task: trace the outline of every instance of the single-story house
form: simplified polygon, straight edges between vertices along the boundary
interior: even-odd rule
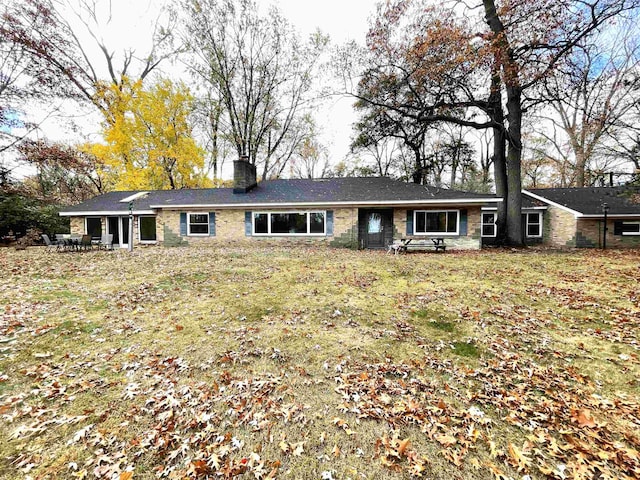
[[[602,247],[605,230],[605,210],[606,212],[606,245],[615,248],[640,248],[640,187],[628,186],[611,187],[557,188],[523,190],[523,215],[526,206],[532,208],[526,212],[528,216],[538,208],[542,218],[537,222],[542,225],[541,244],[558,247]],[[527,228],[537,229],[527,222]]]
[[[115,245],[126,248],[131,240],[135,244],[159,244],[167,246],[208,242],[229,242],[234,240],[316,242],[353,248],[381,249],[401,238],[421,239],[443,237],[448,248],[477,249],[481,247],[481,208],[498,200],[495,195],[472,193],[417,185],[380,177],[272,180],[256,183],[255,166],[242,159],[234,162],[234,188],[114,192],[104,194],[72,207],[66,208],[59,214],[70,217],[72,234],[89,234],[98,240],[102,234],[112,234]],[[133,218],[133,238],[129,239],[129,220]]]
[[[89,234],[97,240],[104,234],[112,234],[114,244],[121,247],[129,246],[129,220],[133,220],[133,243],[171,246],[207,242],[228,242],[236,240],[265,241],[318,242],[350,248],[381,249],[402,238],[422,239],[443,237],[448,249],[476,249],[494,243],[497,236],[496,214],[498,198],[494,195],[473,193],[406,183],[382,177],[274,180],[257,183],[255,167],[243,159],[234,162],[234,188],[110,192],[64,210],[59,214],[70,217],[72,234]],[[522,224],[525,243],[564,247],[601,247],[603,242],[604,222],[603,204],[607,205],[607,245],[613,247],[640,247],[640,189],[636,187],[600,187],[596,188],[559,188],[522,190]]]

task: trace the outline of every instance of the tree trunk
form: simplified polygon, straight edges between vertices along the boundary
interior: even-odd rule
[[[577,146],[574,149],[576,163],[575,172],[576,170],[575,185],[577,187],[584,187],[586,184],[586,172],[587,156],[581,146]]]
[[[415,168],[414,172],[412,176],[413,183],[420,184],[424,184],[425,170],[422,159],[420,148],[414,145],[410,145],[411,148],[414,154],[415,160]]]
[[[500,127],[494,127],[493,132],[494,137],[493,144],[493,153],[494,179],[497,196],[503,200],[497,204],[497,217],[496,221],[497,235],[496,242],[500,245],[505,245],[507,237],[507,215],[508,193],[506,154],[506,142],[504,129]]]
[[[491,92],[488,100],[490,105],[489,116],[495,125],[493,128],[493,154],[494,178],[496,193],[503,201],[498,203],[497,208],[496,227],[497,231],[496,242],[499,245],[505,245],[507,238],[507,215],[508,193],[506,151],[506,138],[502,105],[501,83],[500,76],[500,66],[497,55],[492,66],[491,88]],[[487,171],[488,167],[490,162],[487,162]]]
[[[523,245],[521,217],[521,158],[522,152],[521,133],[522,115],[521,90],[519,80],[519,66],[514,58],[504,26],[498,15],[494,0],[483,0],[486,21],[494,36],[494,58],[501,72],[501,82],[506,86],[507,102],[507,120],[508,124],[507,137],[508,144],[506,160],[507,191],[506,196],[506,237],[508,244],[516,246]],[[495,73],[492,78],[492,88],[494,85]]]
[[[522,154],[521,131],[522,118],[521,99],[521,91],[519,87],[515,86],[507,86],[508,134],[508,140],[507,159],[506,163],[508,188],[507,197],[507,243],[514,246],[520,246],[524,244],[521,217],[522,198],[521,191],[522,186],[521,175],[521,160]]]

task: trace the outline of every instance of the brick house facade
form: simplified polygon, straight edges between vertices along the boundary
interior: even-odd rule
[[[545,215],[543,244],[556,247],[599,248],[604,247],[605,223],[605,209],[606,211],[606,246],[613,248],[640,248],[640,202],[638,198],[638,187],[621,186],[619,187],[596,187],[523,190],[524,197],[546,207]]]
[[[91,234],[95,240],[106,234],[112,236],[113,243],[122,247],[132,244],[151,244],[169,246],[225,243],[242,241],[316,244],[352,248],[385,248],[393,242],[402,239],[444,238],[448,248],[463,249],[480,249],[480,212],[483,205],[498,201],[494,195],[469,193],[411,184],[378,177],[356,178],[277,180],[256,183],[255,167],[244,160],[235,161],[234,188],[138,192],[111,192],[66,209],[61,214],[71,218],[71,234]]]
[[[138,192],[110,192],[63,211],[61,215],[71,217],[71,234],[91,234],[96,241],[104,234],[111,235],[114,245],[122,247],[140,244],[172,246],[208,243],[221,244],[240,241],[315,244],[352,248],[382,249],[402,239],[443,238],[449,249],[478,249],[496,242],[499,237],[496,220],[498,199],[493,195],[469,193],[406,183],[378,177],[354,178],[275,180],[256,183],[255,167],[244,160],[235,161],[235,186],[231,188]],[[640,248],[640,205],[638,193],[626,187],[577,189],[540,189],[523,191],[522,223],[524,240],[527,245],[540,244],[556,247],[602,247],[604,239],[604,214],[603,205],[607,205],[607,246]]]

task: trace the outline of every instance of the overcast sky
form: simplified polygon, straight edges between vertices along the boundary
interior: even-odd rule
[[[274,4],[278,6],[283,14],[303,37],[312,33],[317,29],[330,36],[332,45],[339,45],[351,39],[363,44],[369,20],[377,3],[373,0],[325,0],[321,1],[289,0],[257,0],[262,9]],[[149,51],[152,27],[162,3],[157,0],[98,0],[99,16],[102,20],[97,35],[103,38],[106,45],[117,53],[126,48],[133,48],[141,55]],[[344,98],[328,101],[324,108],[315,112],[316,120],[320,129],[322,143],[329,149],[331,162],[335,164],[347,156],[351,133],[351,124],[355,119],[352,107],[352,100]],[[83,132],[75,132],[63,127],[60,119],[53,118],[43,123],[43,130],[40,135],[56,140],[69,141],[80,141],[78,133],[89,136],[92,141],[98,141],[99,123],[100,118],[93,109],[89,109],[85,117],[79,121]],[[161,68],[165,75],[173,76],[179,70],[179,66],[164,64]],[[95,43],[88,35],[84,44],[92,46],[88,51],[90,56],[103,54],[95,47]],[[68,19],[82,31],[82,25],[69,12]],[[76,106],[71,110],[65,108],[65,115],[73,116],[79,113]],[[111,22],[105,21],[108,16],[111,3]],[[96,64],[103,65],[103,61]]]

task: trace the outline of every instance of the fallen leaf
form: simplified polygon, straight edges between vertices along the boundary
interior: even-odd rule
[[[398,444],[397,453],[398,451],[399,456],[403,456],[406,450],[410,443],[410,439],[405,439],[407,440],[400,440]]]
[[[596,426],[595,422],[591,416],[590,411],[586,409],[580,409],[573,418],[580,426],[592,428]]]
[[[333,447],[332,453],[334,456],[335,457],[339,457],[341,455],[341,451],[337,444]]]
[[[299,442],[291,445],[292,453],[295,456],[301,456],[304,452],[304,442]]]

